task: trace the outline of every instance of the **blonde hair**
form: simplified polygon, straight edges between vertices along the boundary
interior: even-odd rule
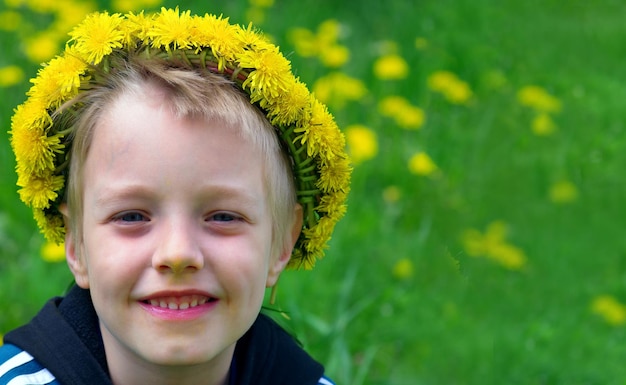
[[[94,132],[103,113],[124,93],[141,93],[149,85],[154,85],[163,90],[166,103],[170,106],[175,116],[182,118],[189,117],[220,121],[238,131],[243,140],[250,141],[263,155],[262,164],[273,224],[272,254],[276,254],[286,246],[285,236],[293,223],[293,212],[297,199],[290,158],[282,148],[276,130],[257,107],[251,104],[249,98],[225,77],[206,70],[188,66],[184,63],[154,59],[143,59],[137,56],[112,59],[111,68],[105,73],[99,70],[95,83],[61,108],[61,113],[55,117],[58,122],[73,127],[71,138],[71,151],[65,200],[68,207],[67,229],[71,231],[77,252],[82,238],[83,192],[83,166],[88,155]]]

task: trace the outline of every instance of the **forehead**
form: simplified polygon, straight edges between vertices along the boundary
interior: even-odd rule
[[[208,184],[253,191],[260,197],[264,191],[262,154],[258,148],[242,136],[239,129],[221,120],[177,117],[164,101],[156,95],[152,98],[143,98],[134,93],[127,93],[108,107],[95,127],[89,152],[85,163],[84,174],[85,190],[104,188],[116,183],[134,183],[138,181],[156,188],[167,190],[193,190],[196,186]]]

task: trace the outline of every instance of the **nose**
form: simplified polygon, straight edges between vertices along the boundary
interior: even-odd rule
[[[183,220],[173,220],[163,224],[158,241],[159,245],[156,249],[152,259],[153,268],[162,273],[171,273],[178,274],[196,271],[202,269],[204,265],[204,260],[197,237],[197,231],[193,225]]]

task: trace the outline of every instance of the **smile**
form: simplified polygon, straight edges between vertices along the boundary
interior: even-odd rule
[[[140,301],[146,304],[156,307],[173,310],[183,310],[203,305],[209,302],[215,301],[216,299],[208,297],[201,295],[188,295],[190,296],[174,297],[170,297],[156,298]]]

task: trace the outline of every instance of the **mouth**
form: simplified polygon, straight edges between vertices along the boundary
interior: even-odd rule
[[[164,309],[175,310],[184,310],[201,306],[218,300],[214,298],[196,294],[178,297],[172,296],[146,299],[139,301],[145,304]]]

